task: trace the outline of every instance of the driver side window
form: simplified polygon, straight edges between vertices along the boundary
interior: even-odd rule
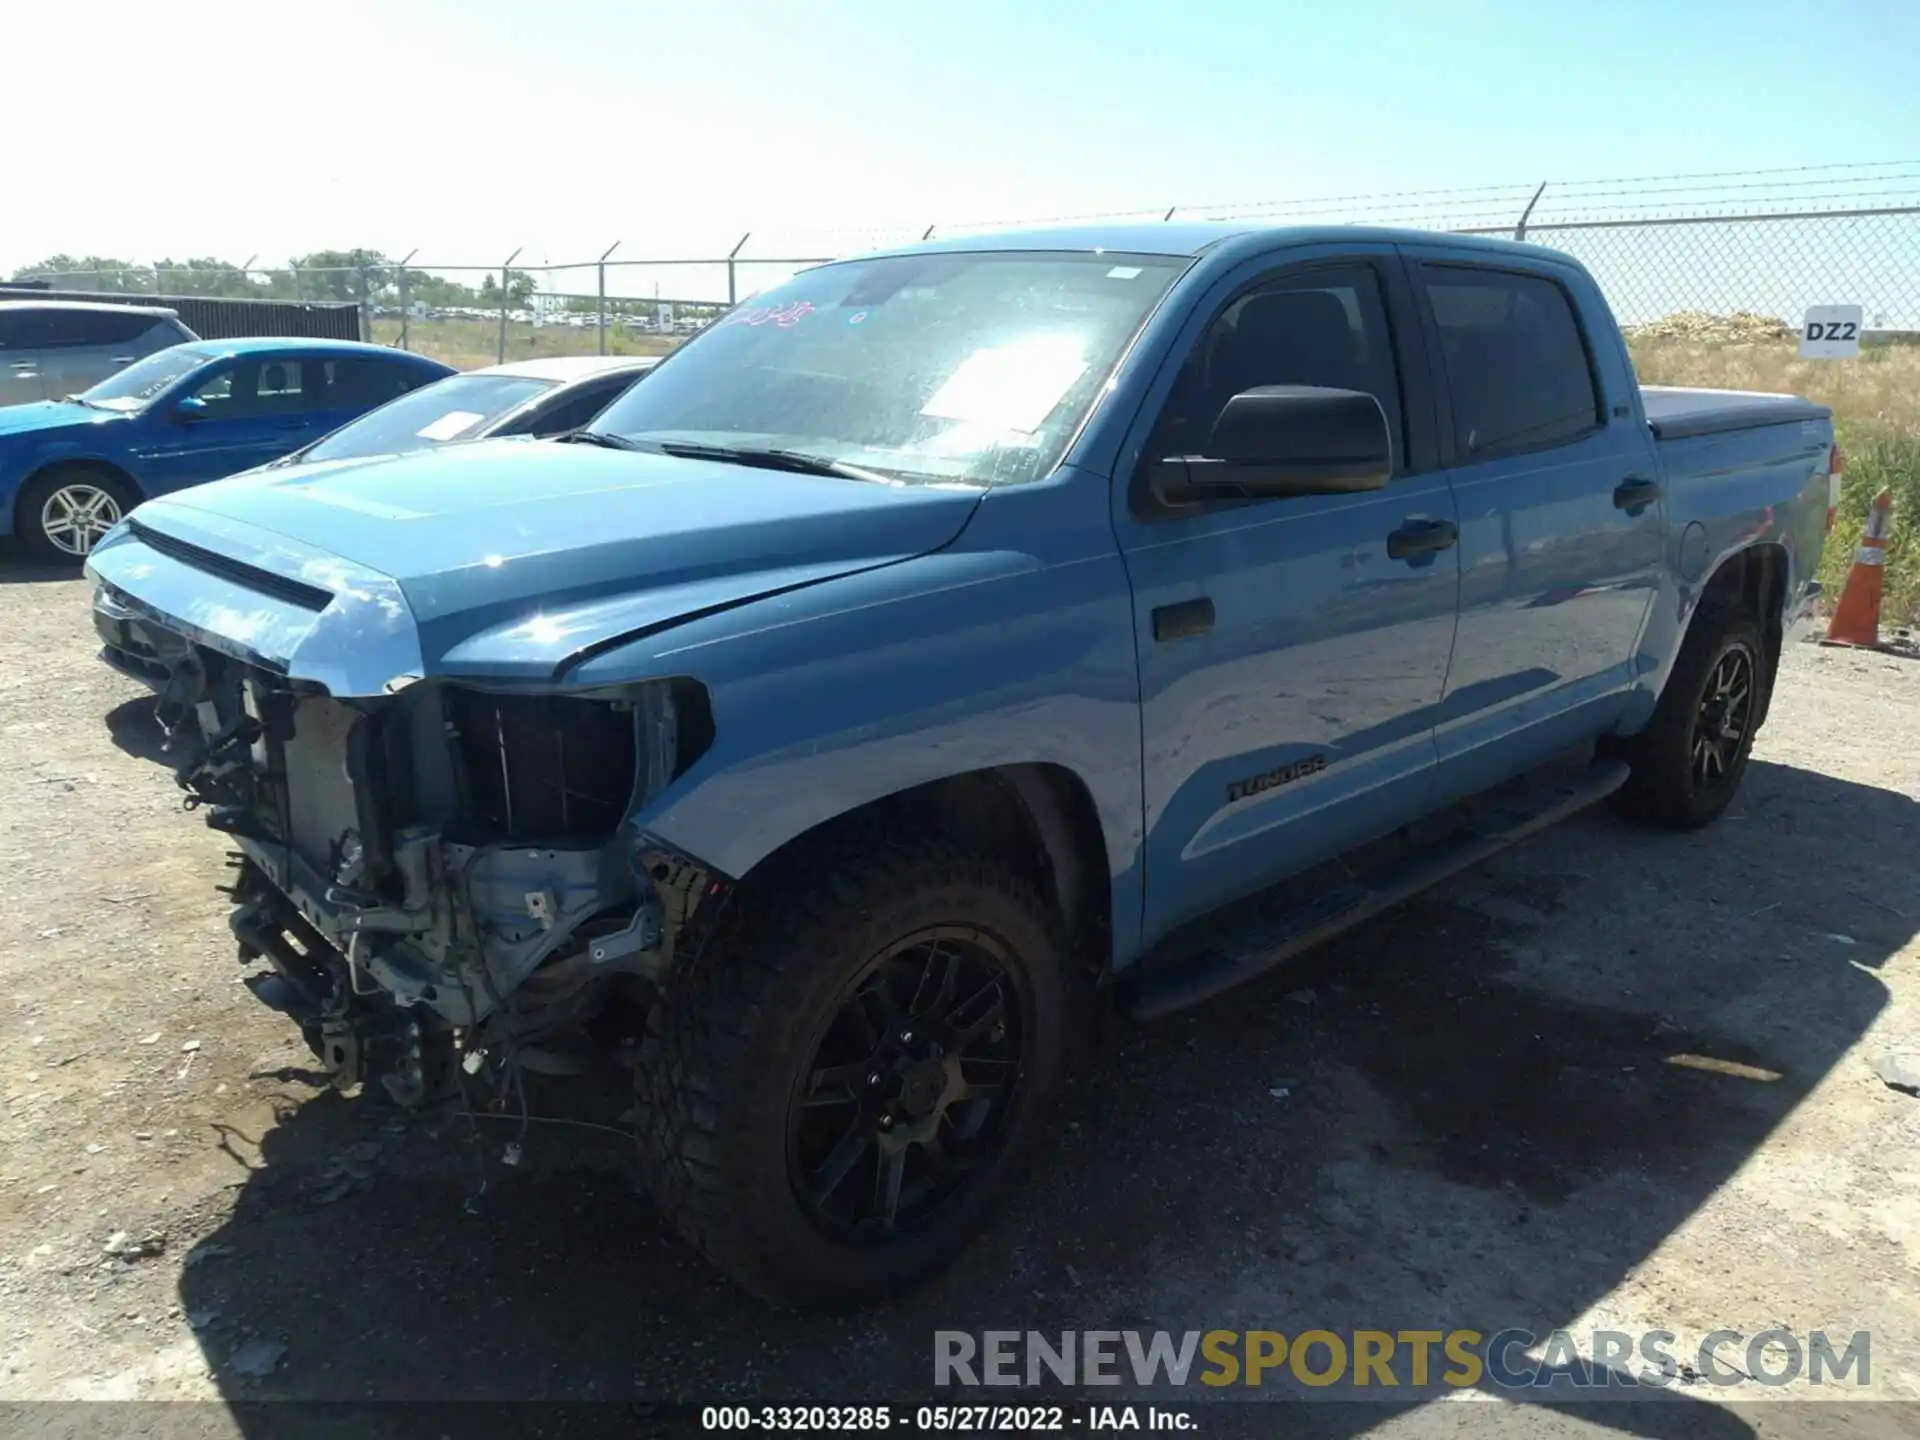
[[[1402,407],[1392,342],[1380,282],[1372,267],[1358,264],[1293,270],[1275,279],[1259,282],[1229,303],[1214,321],[1186,363],[1162,411],[1147,448],[1147,459],[1205,455],[1214,423],[1229,398],[1262,385],[1308,385],[1372,393],[1386,413],[1396,473],[1404,467]]]
[[[201,383],[192,393],[192,397],[202,401],[207,407],[206,413],[210,417],[222,417],[233,413],[234,368],[230,363]]]
[[[231,362],[201,384],[193,393],[205,403],[207,419],[233,419],[298,413],[303,407],[303,366],[299,360],[249,360]]]

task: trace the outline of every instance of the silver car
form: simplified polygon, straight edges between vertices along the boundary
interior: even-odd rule
[[[393,455],[460,441],[507,436],[549,437],[580,428],[659,362],[657,357],[551,357],[513,362],[446,377],[386,403],[278,461],[279,466]]]
[[[173,345],[201,338],[179,320],[175,311],[160,307],[65,301],[0,300],[0,406],[57,399],[88,389],[138,359]]]

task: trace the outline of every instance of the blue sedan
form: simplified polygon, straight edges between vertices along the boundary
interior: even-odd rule
[[[288,454],[380,404],[455,372],[448,366],[403,351],[352,342],[276,338],[191,342],[155,352],[69,400],[0,407],[0,537],[16,534],[32,557],[50,563],[77,564],[130,508],[147,498],[237,473]]]

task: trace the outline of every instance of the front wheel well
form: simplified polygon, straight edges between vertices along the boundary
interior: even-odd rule
[[[131,474],[121,467],[103,459],[91,458],[63,458],[47,462],[31,472],[22,480],[15,498],[15,534],[23,533],[30,518],[26,510],[27,498],[37,484],[51,477],[70,472],[96,475],[113,481],[126,492],[136,503],[144,497],[141,487]]]
[[[1111,875],[1104,837],[1091,793],[1082,779],[1064,765],[1022,763],[955,774],[883,797],[824,822],[790,840],[755,865],[737,884],[741,891],[792,883],[814,856],[843,850],[858,836],[854,851],[886,844],[889,836],[918,830],[957,838],[972,853],[1005,861],[1038,880],[1059,921],[1073,955],[1095,973],[1104,973],[1111,948]]]

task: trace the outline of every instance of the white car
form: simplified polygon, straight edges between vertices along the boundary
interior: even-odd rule
[[[424,386],[367,413],[275,463],[290,465],[398,454],[455,442],[502,436],[548,437],[578,429],[659,363],[659,357],[578,356],[518,361],[453,375]]]

